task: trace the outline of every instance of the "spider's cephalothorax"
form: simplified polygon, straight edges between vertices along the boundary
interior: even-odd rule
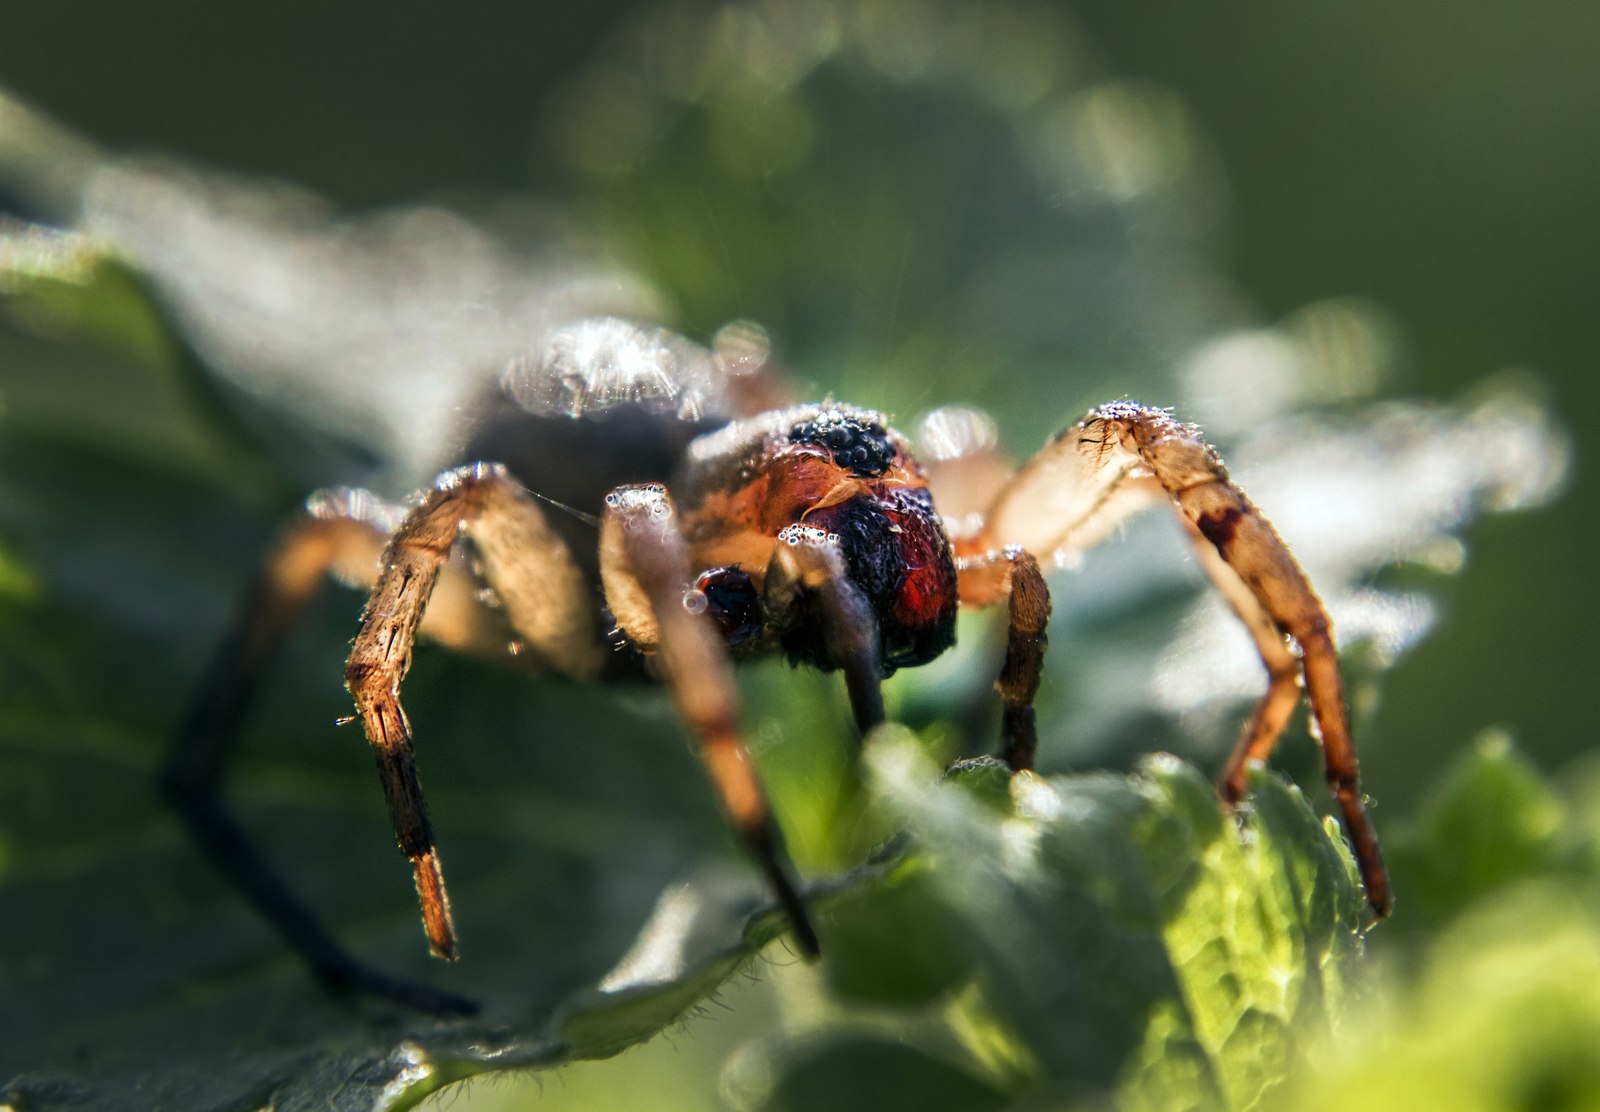
[[[883,676],[902,668],[930,662],[954,643],[958,602],[956,572],[950,546],[926,488],[894,487],[858,494],[837,504],[812,510],[806,521],[826,532],[829,543],[838,543],[851,581],[866,596],[877,622]],[[784,637],[783,648],[795,662],[829,668],[835,665],[818,636],[820,623],[802,621]]]
[[[910,455],[906,441],[872,411],[832,403],[781,410],[736,423],[689,446],[690,465],[683,476],[685,530],[697,557],[726,573],[738,572],[752,597],[762,594],[776,546],[818,543],[837,549],[850,587],[860,592],[873,618],[881,675],[931,660],[953,644],[958,601],[954,560],[923,472]],[[830,670],[841,665],[823,640],[824,622],[817,621],[813,597],[797,598],[785,613],[772,614],[775,635],[790,660]],[[748,632],[747,624],[726,619],[729,605],[707,596],[720,627]],[[724,597],[742,610],[749,604],[725,588]]]
[[[327,572],[371,588],[345,677],[378,764],[399,844],[412,863],[431,950],[454,958],[457,938],[399,693],[419,633],[454,649],[505,659],[514,643],[517,663],[589,682],[647,671],[664,684],[691,735],[728,818],[763,872],[803,952],[820,948],[744,741],[730,661],[769,650],[842,676],[861,733],[883,721],[882,677],[933,658],[953,643],[956,608],[1005,604],[1008,637],[998,679],[1001,757],[1014,769],[1031,768],[1037,743],[1033,707],[1045,653],[1050,597],[1041,569],[1105,536],[1133,509],[1164,502],[1177,511],[1199,564],[1252,636],[1270,682],[1218,782],[1228,802],[1243,797],[1250,762],[1266,759],[1303,696],[1309,701],[1331,785],[1373,908],[1381,916],[1391,906],[1387,874],[1362,798],[1330,623],[1303,570],[1196,430],[1161,410],[1122,400],[1089,412],[1016,471],[995,451],[990,423],[971,410],[941,410],[925,422],[926,470],[880,414],[835,403],[770,409],[783,392],[753,348],[750,325],[711,352],[660,329],[606,318],[558,331],[542,354],[515,361],[464,442],[475,461],[447,472],[402,516],[364,492],[324,492],[268,558],[244,615],[180,731],[164,780],[181,813],[215,858],[323,980],[437,1012],[470,1010],[471,1001],[377,974],[349,957],[303,908],[222,807],[216,791],[227,749],[256,676]],[[954,547],[936,505],[955,515]],[[476,565],[451,557],[466,538]]]

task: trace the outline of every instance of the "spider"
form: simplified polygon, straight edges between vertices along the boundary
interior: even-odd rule
[[[820,946],[742,735],[731,663],[775,651],[795,663],[842,673],[855,723],[864,736],[885,719],[879,681],[901,668],[925,664],[953,645],[958,607],[1006,606],[1008,635],[998,681],[1001,759],[1016,771],[1033,767],[1037,744],[1034,710],[1051,606],[1041,563],[1093,544],[1134,509],[1164,501],[1176,510],[1203,570],[1251,635],[1269,676],[1267,689],[1221,773],[1218,790],[1230,805],[1244,796],[1248,765],[1267,759],[1305,689],[1327,772],[1373,911],[1386,915],[1392,900],[1378,841],[1363,804],[1330,622],[1304,571],[1197,431],[1165,411],[1122,400],[1089,411],[1013,473],[995,450],[987,421],[970,409],[940,409],[921,424],[925,466],[881,414],[839,403],[783,405],[759,335],[747,327],[724,329],[712,352],[664,330],[609,317],[559,329],[539,356],[512,363],[474,421],[464,459],[403,510],[360,490],[323,491],[269,554],[235,630],[218,654],[164,766],[163,786],[201,844],[324,982],[441,1014],[471,1012],[473,1002],[369,969],[344,952],[252,845],[220,802],[220,775],[256,679],[297,616],[330,573],[371,589],[344,674],[379,771],[400,848],[412,864],[428,946],[437,957],[455,959],[458,939],[399,692],[419,633],[456,649],[587,682],[649,675],[666,686],[731,825],[762,872],[800,951],[815,957]],[[476,563],[451,558],[465,543]]]

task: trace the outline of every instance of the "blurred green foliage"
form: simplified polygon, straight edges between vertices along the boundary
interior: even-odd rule
[[[1587,577],[1600,519],[1600,382],[1593,373],[1600,329],[1593,307],[1600,295],[1600,226],[1591,213],[1600,185],[1600,69],[1592,64],[1588,46],[1600,38],[1600,9],[1581,0],[1556,0],[1536,8],[1411,0],[1402,7],[1366,0],[1332,6],[1226,4],[1164,9],[1159,18],[1120,0],[1079,0],[1071,8],[1120,70],[1171,84],[1203,120],[1236,197],[1230,235],[1232,268],[1269,318],[1332,292],[1371,295],[1391,310],[1403,328],[1407,354],[1399,389],[1448,397],[1500,367],[1532,368],[1578,442],[1582,465],[1561,502],[1525,520],[1487,521],[1474,531],[1470,565],[1453,588],[1444,628],[1397,669],[1370,726],[1383,745],[1370,747],[1363,771],[1382,797],[1403,808],[1420,801],[1444,756],[1486,725],[1504,725],[1548,769],[1593,747],[1600,734],[1600,711],[1572,693],[1586,689],[1595,668],[1589,633],[1600,621],[1600,595],[1574,587]]]
[[[1594,795],[1582,790],[1563,794],[1544,782],[1502,738],[1489,737],[1458,762],[1396,848],[1396,874],[1411,899],[1401,930],[1370,972],[1371,998],[1316,1055],[1299,1081],[1294,1109],[1330,1109],[1355,1103],[1380,1110],[1436,1106],[1477,1110],[1586,1109],[1600,1106],[1600,1046],[1593,1037],[1600,1020],[1600,877]]]

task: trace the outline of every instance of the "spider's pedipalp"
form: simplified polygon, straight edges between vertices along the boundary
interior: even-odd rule
[[[684,604],[694,581],[688,549],[669,492],[658,483],[623,486],[607,497],[601,525],[601,577],[613,613],[621,606],[631,612],[623,627],[648,639],[634,643],[653,654],[659,674],[679,714],[696,738],[696,747],[727,817],[764,874],[792,927],[798,945],[809,957],[820,953],[820,945],[785,855],[783,843],[738,724],[737,698],[727,648],[706,608]]]
[[[827,670],[842,670],[856,724],[863,737],[886,719],[881,689],[882,664],[878,623],[868,598],[851,580],[837,534],[795,525],[781,533],[766,573],[764,601],[770,621],[777,628],[792,656],[808,660]],[[806,637],[811,643],[800,647],[795,638]]]

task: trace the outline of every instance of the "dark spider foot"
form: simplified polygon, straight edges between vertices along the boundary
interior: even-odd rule
[[[794,938],[803,956],[808,960],[818,960],[821,956],[820,942],[803,904],[797,904],[793,907],[785,907],[786,913],[789,917]]]
[[[746,848],[765,879],[769,889],[789,923],[796,943],[804,957],[813,960],[821,956],[820,943],[784,848],[781,833],[764,814],[758,824],[741,830]]]
[[[796,944],[804,957],[810,961],[820,958],[822,948],[804,900],[788,872],[775,856],[762,857],[759,862],[780,907],[788,921]]]
[[[391,976],[352,962],[335,969],[320,969],[315,971],[319,981],[330,991],[379,999],[415,1011],[446,1019],[472,1017],[480,1013],[481,1005],[472,999],[422,984]]]

